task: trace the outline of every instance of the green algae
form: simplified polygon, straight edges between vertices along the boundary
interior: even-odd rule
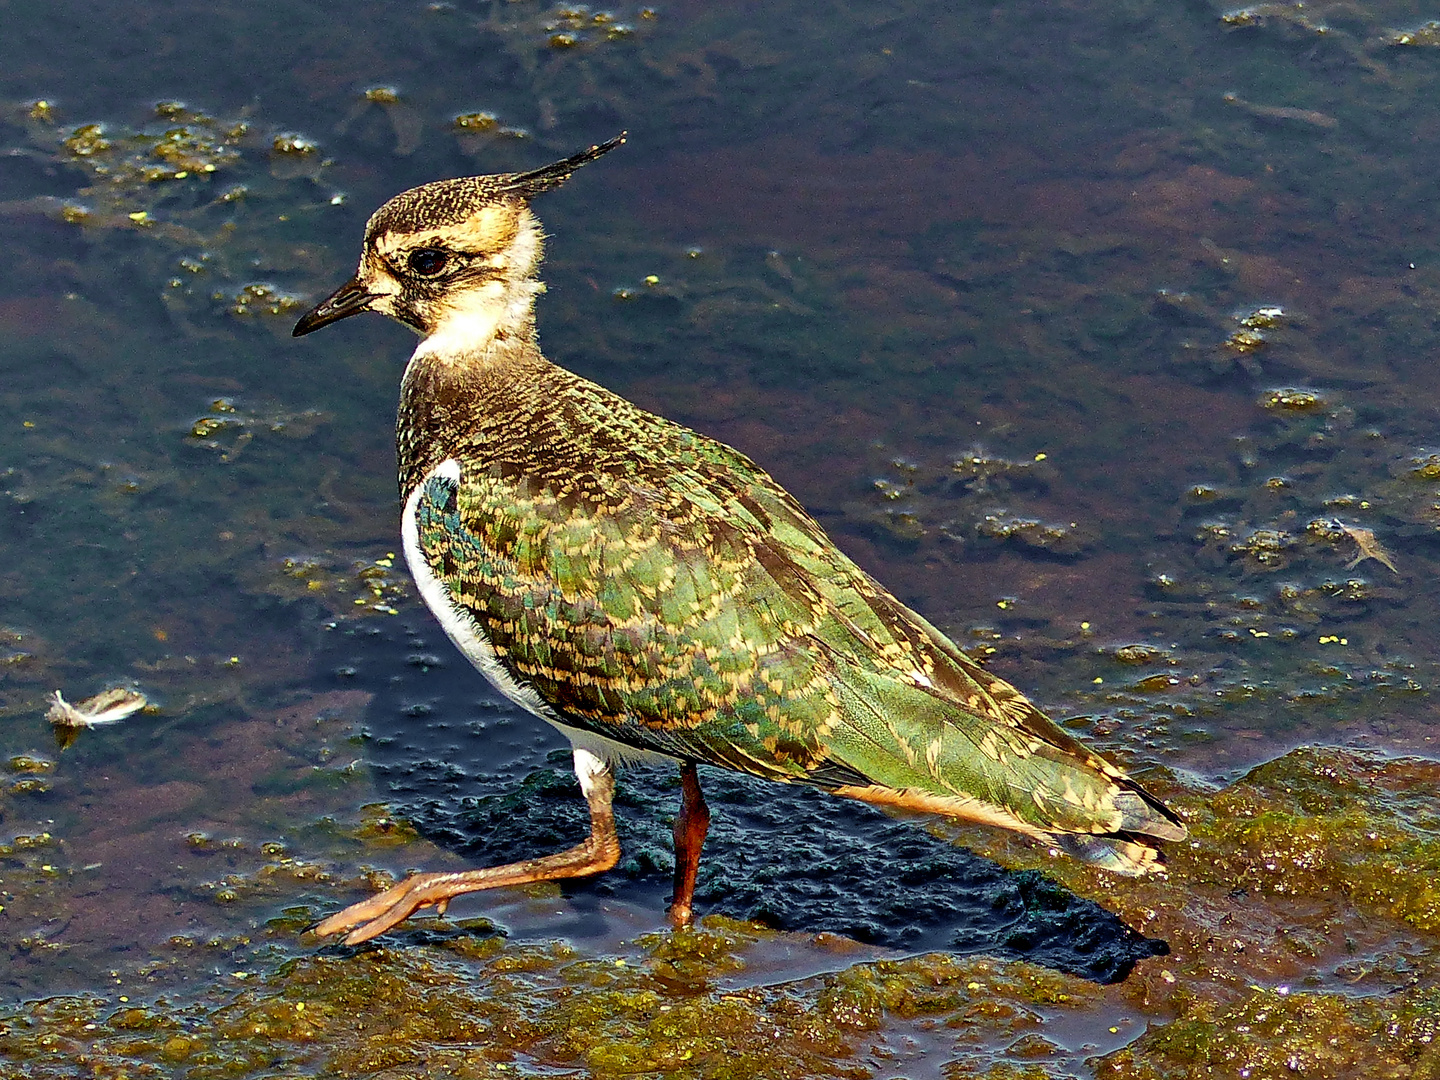
[[[36,754],[13,754],[6,763],[10,772],[22,774],[34,774],[51,772],[55,767],[55,762],[49,758]]]
[[[1411,29],[1395,32],[1382,39],[1385,44],[1397,47],[1410,47],[1433,48],[1440,47],[1440,21],[1432,20]]]
[[[754,926],[720,916],[709,916],[703,926],[677,933],[655,933],[642,936],[636,941],[650,956],[655,977],[676,988],[692,986],[698,990],[706,988],[716,978],[745,970],[745,964],[736,954],[744,946],[772,936]]]
[[[57,1074],[75,1065],[140,1072],[182,1060],[193,1077],[254,1076],[280,1062],[327,1075],[354,1077],[423,1064],[429,1075],[500,1076],[516,1066],[583,1070],[599,1078],[641,1074],[677,1077],[869,1077],[874,1071],[855,1058],[885,1024],[922,1022],[953,1034],[984,1034],[972,1048],[971,1062],[991,1065],[1007,1044],[1040,1024],[1043,1010],[1073,1008],[1083,995],[1079,981],[1029,967],[933,955],[864,965],[778,987],[717,988],[671,979],[670,960],[577,960],[574,950],[562,945],[494,947],[499,939],[466,935],[433,946],[292,959],[213,1005],[184,1005],[166,1000],[117,1007],[93,996],[50,998],[0,1015],[0,1058],[39,1076]],[[697,948],[728,971],[740,962],[736,947],[766,932],[733,924],[674,935],[673,946],[693,957]],[[671,948],[656,940],[652,948],[673,958]]]
[[[1175,1016],[1098,1063],[1097,1075],[1135,1077],[1427,1076],[1433,1067],[1431,1046],[1440,1014],[1432,983],[1440,969],[1435,890],[1440,763],[1412,758],[1393,759],[1335,749],[1306,748],[1258,767],[1241,780],[1209,796],[1170,787],[1166,794],[1184,816],[1191,836],[1171,849],[1165,878],[1105,889],[1110,900],[1132,923],[1169,940],[1171,955],[1153,962],[1126,987],[1129,997],[1155,1012]],[[1095,871],[1051,861],[1048,871],[1083,892],[1099,881]],[[1165,791],[1164,781],[1151,776],[1150,785]]]
[[[1435,803],[1440,764],[1419,758],[1392,758],[1335,748],[1302,748],[1251,770],[1245,777],[1208,797],[1175,789],[1175,800],[1191,834],[1185,843],[1172,847],[1162,888],[1223,890],[1239,898],[1247,895],[1303,897],[1355,909],[1355,918],[1374,917],[1429,933],[1439,930],[1432,884],[1440,851],[1440,804]],[[1051,864],[1056,871],[1068,870],[1067,864]]]
[[[1011,459],[975,446],[945,466],[894,458],[883,463],[884,474],[873,480],[865,498],[846,505],[846,513],[885,537],[927,547],[943,546],[952,557],[968,545],[984,548],[1007,544],[1036,553],[1063,556],[1077,556],[1093,546],[1097,531],[1077,522],[1049,522],[1024,513],[1023,508],[1041,499],[1062,476],[1043,451],[1028,459]]]
[[[15,117],[27,122],[32,141],[39,146],[53,145],[56,161],[84,174],[89,182],[59,214],[69,223],[114,228],[150,228],[156,223],[152,214],[161,204],[174,201],[176,193],[162,185],[204,185],[233,168],[241,158],[240,147],[251,131],[243,120],[222,121],[175,102],[161,102],[154,108],[154,124],[138,131],[99,123],[82,123],[67,131],[59,125],[53,107],[38,115],[33,108]]]
[[[1097,992],[1086,982],[1027,964],[938,954],[850,965],[827,975],[749,986],[734,982],[778,935],[763,927],[712,916],[691,931],[642,934],[628,956],[588,956],[564,942],[507,944],[484,919],[436,929],[402,947],[333,952],[262,962],[261,971],[205,1004],[158,1001],[105,1008],[88,996],[46,1000],[0,1016],[0,1059],[58,1076],[80,1061],[120,1070],[183,1062],[195,1077],[259,1075],[276,1060],[331,1075],[360,1076],[425,1064],[462,1075],[497,1076],[522,1063],[598,1076],[871,1076],[868,1041],[914,1030],[951,1077],[1029,1076],[1028,1055],[1063,1061],[1045,1032],[1057,1013],[1093,1010]],[[1036,863],[1036,850],[1002,837],[998,853],[1007,860],[1041,866],[1083,893],[1098,887],[1131,921],[1170,940],[1171,954],[1145,963],[1130,982],[1111,992],[1152,1017],[1150,1032],[1098,1062],[1099,1075],[1269,1078],[1324,1069],[1338,1076],[1424,1076],[1440,1008],[1426,980],[1440,971],[1434,880],[1440,851],[1440,764],[1307,748],[1260,767],[1226,789],[1208,794],[1149,778],[1184,814],[1192,837],[1172,850],[1166,877],[1126,883],[1070,861]],[[281,892],[329,882],[291,871],[285,845],[266,844]],[[271,924],[271,934],[292,935],[314,915],[304,907]],[[1345,991],[1293,984],[1303,969],[1345,983]],[[1267,909],[1274,897],[1290,905],[1282,927]]]
[[[1242,1077],[1248,1080],[1276,1080],[1297,1076],[1422,1079],[1440,1075],[1440,1051],[1435,1044],[1440,1031],[1440,998],[1433,989],[1409,988],[1383,998],[1356,998],[1337,993],[1280,992],[1257,988],[1248,998],[1233,1004],[1205,1003],[1185,1017],[1142,1036],[1134,1045],[1106,1058],[1099,1075],[1127,1080],[1197,1080],[1214,1077]]]
[[[1191,818],[1193,842],[1176,860],[1184,863],[1196,852],[1205,852],[1203,873],[1234,887],[1269,895],[1320,898],[1338,895],[1367,912],[1431,933],[1440,928],[1440,895],[1435,884],[1440,868],[1440,842],[1434,808],[1418,792],[1434,790],[1440,771],[1433,763],[1411,759],[1383,761],[1334,750],[1305,749],[1255,769],[1241,782],[1215,797],[1204,813]]]

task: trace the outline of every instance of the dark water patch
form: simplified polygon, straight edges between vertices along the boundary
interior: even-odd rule
[[[1124,979],[1138,959],[1165,953],[1165,944],[1136,933],[1092,901],[1083,900],[1035,872],[1014,873],[926,832],[923,821],[898,821],[860,803],[705,767],[700,779],[713,815],[696,892],[697,907],[789,931],[839,934],[863,943],[912,951],[940,950],[1021,958],[1103,982]],[[494,693],[434,627],[399,618],[335,630],[323,664],[344,685],[374,692],[365,720],[366,756],[394,812],[435,843],[480,866],[540,857],[582,840],[589,823],[564,738]],[[610,897],[663,911],[674,866],[671,831],[679,800],[678,777],[670,766],[638,765],[622,770],[615,798],[623,861],[610,874],[564,884],[567,897],[583,909],[587,897]]]

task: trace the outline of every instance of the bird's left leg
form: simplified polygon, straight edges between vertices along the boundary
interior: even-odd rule
[[[349,931],[343,942],[350,945],[366,941],[401,923],[422,907],[436,905],[442,914],[451,899],[462,894],[491,888],[588,875],[608,870],[618,862],[620,851],[613,815],[614,776],[610,764],[587,750],[575,746],[573,754],[575,769],[590,810],[591,832],[585,841],[566,851],[550,856],[460,873],[425,873],[413,875],[392,887],[327,918],[313,929],[320,937]]]
[[[682,787],[682,806],[674,824],[675,858],[674,892],[670,908],[670,920],[677,927],[689,925],[693,920],[692,902],[701,852],[710,821],[710,815],[700,787],[695,763],[683,762],[680,767]]]

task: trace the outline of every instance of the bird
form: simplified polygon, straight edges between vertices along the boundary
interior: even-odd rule
[[[1110,761],[1056,726],[1019,691],[988,671],[845,555],[799,502],[744,453],[654,413],[547,360],[540,349],[535,318],[544,235],[531,201],[625,141],[624,134],[532,171],[436,180],[395,195],[368,219],[357,273],[297,321],[297,337],[362,312],[380,312],[412,328],[421,338],[401,378],[396,436],[404,553],[420,595],[453,643],[501,694],[565,734],[591,821],[587,839],[558,854],[463,872],[420,872],[323,920],[313,930],[354,945],[382,934],[425,907],[443,914],[453,897],[483,889],[601,873],[621,858],[612,808],[616,768],[636,760],[669,760],[680,767],[681,805],[674,824],[675,868],[669,919],[678,929],[693,923],[696,873],[710,817],[699,782],[698,763],[893,807],[1011,829],[1119,874],[1143,875],[1163,868],[1159,842],[1187,835],[1180,818]]]

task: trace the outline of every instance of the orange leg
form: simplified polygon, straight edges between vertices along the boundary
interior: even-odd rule
[[[620,851],[612,809],[614,778],[610,765],[584,749],[574,749],[575,768],[589,806],[592,831],[584,842],[566,851],[550,856],[466,872],[417,874],[324,920],[313,931],[322,937],[348,931],[343,942],[352,945],[369,940],[399,924],[423,907],[436,906],[441,915],[452,898],[466,893],[505,886],[588,875],[608,870],[618,862]]]
[[[674,892],[670,907],[670,920],[677,927],[683,927],[693,922],[692,902],[702,847],[708,830],[710,815],[701,790],[695,765],[685,761],[680,767],[683,801],[674,825],[675,861]]]

